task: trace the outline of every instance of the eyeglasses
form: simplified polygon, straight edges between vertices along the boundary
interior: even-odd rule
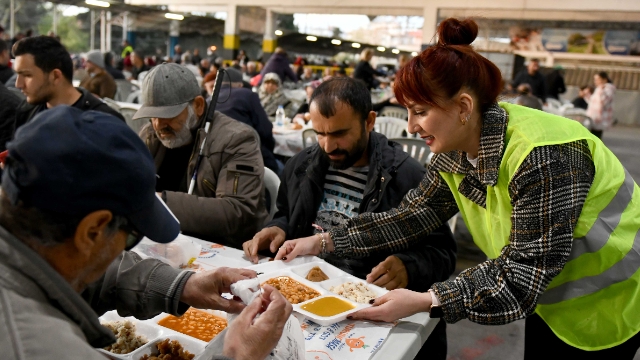
[[[134,247],[143,239],[144,235],[136,230],[135,227],[127,222],[120,227],[120,230],[125,231],[127,234],[125,249],[128,251]]]

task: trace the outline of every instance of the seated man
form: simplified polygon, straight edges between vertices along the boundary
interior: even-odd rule
[[[74,88],[72,83],[73,65],[70,55],[61,43],[54,38],[46,36],[37,36],[23,39],[15,43],[12,49],[15,59],[14,67],[17,74],[16,85],[26,96],[26,100],[22,102],[16,111],[16,118],[13,128],[0,128],[0,138],[12,138],[17,128],[30,121],[39,113],[47,109],[60,105],[68,105],[79,109],[83,111],[94,110],[107,113],[116,116],[124,122],[124,117],[118,112],[83,88]]]
[[[418,186],[425,173],[425,168],[401,149],[398,144],[390,141],[384,136],[372,131],[375,121],[375,113],[371,109],[371,97],[363,82],[347,77],[330,79],[319,85],[312,95],[310,101],[310,111],[313,128],[318,135],[318,144],[303,150],[287,162],[278,193],[277,204],[278,211],[271,222],[251,240],[243,244],[244,253],[255,263],[258,258],[258,251],[268,249],[274,253],[285,240],[313,235],[315,225],[326,231],[363,212],[385,212],[397,206],[408,191]],[[329,255],[324,260],[356,276],[388,289],[404,287],[417,291],[427,291],[433,282],[446,280],[455,269],[456,244],[449,228],[443,225],[438,231],[431,234],[430,239],[405,251],[386,258],[377,256],[361,259],[342,260]],[[440,321],[429,340],[429,351],[431,358],[446,359],[446,343],[445,322]]]
[[[87,72],[87,76],[81,81],[80,86],[100,98],[107,98],[114,99],[117,90],[117,86],[113,77],[106,71],[105,66],[104,57],[99,50],[94,50],[86,53],[85,69]]]
[[[117,308],[121,316],[134,315],[140,318],[149,318],[164,311],[180,316],[188,307],[181,300],[198,307],[212,307],[237,312],[244,308],[239,302],[221,299],[220,293],[229,291],[230,283],[256,275],[248,270],[219,269],[213,272],[196,274],[175,269],[155,259],[142,260],[133,253],[122,251],[136,245],[144,236],[161,243],[171,242],[179,233],[179,225],[156,196],[154,163],[144,144],[124,123],[109,115],[93,111],[85,112],[65,105],[43,112],[17,132],[15,140],[9,143],[0,197],[0,326],[0,346],[4,360],[68,359],[72,360],[105,359],[95,348],[110,345],[116,340],[111,330],[100,325],[97,314]],[[222,355],[238,360],[265,358],[277,343],[291,308],[277,291],[268,287],[261,299],[249,305],[228,329],[222,353],[208,358],[218,358]],[[264,301],[269,308],[253,325],[249,325]],[[257,322],[268,322],[268,327]]]
[[[132,119],[151,118],[151,123],[142,128],[140,136],[145,142],[155,160],[158,180],[156,188],[168,206],[178,219],[183,232],[205,240],[240,248],[244,239],[251,236],[262,227],[267,214],[264,197],[264,168],[260,147],[260,141],[255,131],[250,127],[218,112],[208,114],[208,107],[203,97],[194,74],[183,66],[171,63],[158,65],[144,78],[141,96],[142,106]],[[197,169],[197,179],[192,195],[188,191],[193,174]],[[199,153],[203,140],[205,142],[202,161],[198,163]],[[205,122],[210,122],[210,128],[205,132]]]
[[[243,88],[243,82],[241,72],[233,68],[227,68],[223,80],[218,103],[215,108],[222,113],[234,119],[244,123],[254,128],[260,137],[260,147],[263,159],[264,165],[278,174],[281,172],[273,152],[275,146],[275,142],[272,131],[273,127],[260,103],[259,97],[249,89]]]

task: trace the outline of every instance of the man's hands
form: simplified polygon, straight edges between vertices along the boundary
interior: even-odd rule
[[[266,358],[278,342],[283,332],[284,327],[292,311],[292,306],[276,289],[268,285],[264,285],[262,295],[258,297],[232,322],[227,331],[223,349],[223,355],[236,360],[253,360]],[[256,315],[264,310],[259,318],[255,319]]]
[[[243,243],[243,249],[246,256],[254,263],[258,263],[258,251],[269,248],[272,253],[276,253],[285,240],[285,231],[275,225],[264,229],[259,232],[250,240]]]
[[[421,312],[429,312],[432,302],[431,294],[429,292],[423,293],[414,292],[406,289],[397,289],[389,292],[381,297],[375,299],[374,306],[355,312],[348,316],[349,319],[358,319],[391,322]]]
[[[219,310],[231,313],[238,313],[245,308],[243,302],[222,298],[221,293],[230,293],[230,285],[238,281],[257,277],[256,273],[252,270],[221,267],[215,270],[192,274],[185,284],[183,292],[180,300],[185,303],[195,308],[212,309]]]
[[[408,275],[404,263],[397,256],[389,256],[382,262],[372,269],[371,273],[366,276],[366,281],[375,285],[391,290],[399,288],[406,288],[408,284]]]

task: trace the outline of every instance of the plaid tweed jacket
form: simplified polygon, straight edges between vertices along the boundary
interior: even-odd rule
[[[434,284],[433,289],[441,302],[445,321],[452,323],[466,318],[481,324],[503,324],[524,318],[534,312],[538,299],[553,278],[563,269],[571,250],[574,229],[595,175],[595,168],[586,140],[564,144],[538,147],[532,150],[508,184],[512,205],[510,243],[502,249],[500,256],[463,271],[456,279]],[[450,189],[438,172],[465,174],[465,178],[459,186],[458,192],[482,207],[486,207],[486,187],[497,183],[499,167],[504,153],[508,114],[497,103],[484,112],[477,169],[468,162],[466,153],[458,151],[434,155],[431,167],[418,187],[408,192],[398,208],[382,213],[365,213],[349,221],[347,225],[330,231],[335,247],[335,254],[340,256],[363,257],[375,252],[397,252],[416,242],[423,240],[425,236],[459,211]]]

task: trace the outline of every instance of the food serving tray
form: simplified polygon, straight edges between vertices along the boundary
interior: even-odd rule
[[[330,264],[323,261],[317,261],[282,269],[273,270],[257,276],[261,284],[264,284],[267,280],[282,277],[289,277],[303,285],[318,292],[318,296],[312,299],[301,302],[297,304],[292,304],[293,310],[305,316],[320,325],[328,325],[345,320],[348,315],[362,309],[373,306],[368,303],[359,303],[337,294],[330,291],[331,287],[340,285],[349,282],[357,284],[362,283],[378,297],[384,295],[388,290],[369,283],[350,274]],[[322,316],[304,309],[306,305],[324,298],[331,298],[329,297],[337,298],[351,305],[352,308],[331,316]],[[313,267],[318,267],[329,279],[319,282],[313,282],[305,278]]]

